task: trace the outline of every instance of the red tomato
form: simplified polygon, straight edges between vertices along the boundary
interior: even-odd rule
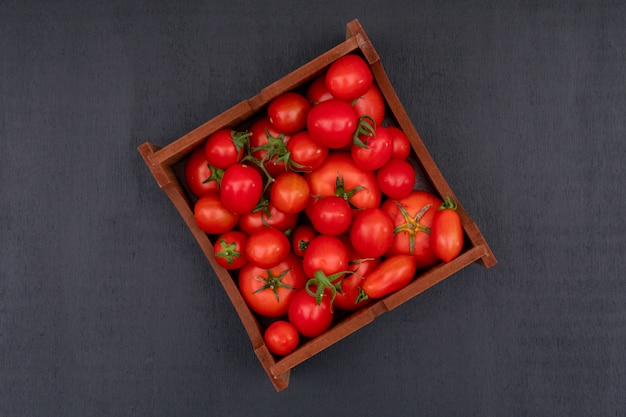
[[[217,131],[210,135],[205,143],[204,150],[205,157],[211,166],[217,168],[224,169],[241,161],[245,153],[246,147],[250,133],[246,132],[239,132],[225,128]]]
[[[392,154],[391,158],[407,159],[410,154],[411,150],[411,145],[408,138],[404,132],[399,128],[395,126],[388,126],[387,128],[392,139],[393,146]]]
[[[309,244],[318,234],[316,230],[311,225],[307,224],[301,224],[296,226],[291,235],[292,245],[292,249],[295,254],[300,257],[303,257]]]
[[[304,176],[309,184],[311,196],[322,196],[337,195],[348,200],[352,207],[360,209],[379,206],[381,201],[381,193],[376,181],[376,175],[373,171],[369,171],[359,168],[351,157],[349,152],[332,151],[328,156],[322,165],[310,173],[305,173]],[[337,188],[338,182],[344,184]]]
[[[293,172],[284,172],[278,176],[272,184],[270,192],[270,201],[272,201],[276,208],[285,213],[293,214],[304,210],[308,203],[310,196],[308,183],[300,174]]]
[[[241,232],[233,230],[231,230],[218,237],[214,246],[214,257],[219,265],[228,270],[238,269],[244,266],[247,262],[245,255],[245,251],[247,236]]]
[[[348,270],[348,254],[344,244],[338,237],[324,235],[320,235],[311,240],[304,254],[302,262],[305,273],[309,278],[313,278],[316,271],[321,270],[327,276]]]
[[[203,148],[199,148],[193,151],[186,163],[184,171],[185,182],[190,191],[195,197],[199,197],[205,194],[218,191],[219,189],[219,181],[223,172],[220,170],[215,170],[210,167],[206,159]]]
[[[359,56],[354,54],[348,54],[338,59],[330,65],[327,71],[325,81],[328,89],[334,97],[344,100],[351,101],[363,96],[369,89],[373,81],[373,75],[369,66],[365,60]]]
[[[353,107],[348,103],[344,101],[336,99],[330,99],[315,105],[310,109],[307,119],[307,128],[313,140],[322,145],[329,148],[334,149],[345,147],[351,143],[359,122],[359,117]]]
[[[445,262],[449,262],[455,258],[461,253],[464,242],[464,236],[463,227],[458,213],[456,210],[457,206],[456,202],[447,196],[443,203],[435,214],[431,226],[430,242],[433,250],[437,257]]]
[[[247,239],[245,250],[246,257],[248,261],[258,267],[265,268],[270,268],[276,265],[285,259],[290,254],[291,246],[289,240],[283,232],[271,227],[261,227],[253,232]]]
[[[292,228],[297,224],[298,218],[298,213],[287,214],[277,209],[270,200],[266,207],[260,208],[242,215],[241,216],[237,226],[243,232],[248,235],[252,234],[257,229],[264,226],[270,226],[284,232]]]
[[[255,208],[259,201],[263,192],[263,179],[260,173],[253,167],[242,164],[235,164],[226,169],[222,178],[220,189],[220,196],[224,205],[232,211],[239,214],[250,212]]]
[[[417,269],[414,256],[408,255],[396,255],[386,259],[365,278],[361,287],[368,298],[380,298],[390,294],[404,287],[411,282]]]
[[[251,135],[249,138],[251,156],[262,162],[265,168],[273,178],[274,177],[287,170],[284,159],[279,159],[287,154],[286,144],[290,140],[290,136],[278,131],[272,124],[267,117],[262,117],[254,122],[250,128]]]
[[[381,209],[377,208],[368,208],[357,212],[353,219],[350,229],[350,241],[356,252],[364,258],[372,258],[382,256],[389,249],[394,238],[394,225],[391,219],[387,213]]]
[[[299,334],[294,325],[287,321],[283,320],[277,320],[268,326],[264,333],[264,342],[270,352],[278,356],[285,356],[292,352],[297,348],[299,341]]]
[[[239,215],[225,207],[218,193],[210,193],[204,195],[195,203],[194,210],[194,218],[199,228],[208,234],[222,234],[232,229],[237,223],[239,219]]]
[[[326,74],[324,73],[314,79],[309,86],[306,91],[306,96],[310,103],[314,105],[327,100],[334,98],[328,89],[325,82]]]
[[[320,144],[312,139],[308,131],[302,131],[293,135],[287,144],[287,149],[290,153],[290,157],[293,164],[292,168],[294,171],[309,172],[321,165],[327,156],[329,151],[327,147]]]
[[[267,111],[268,118],[271,124],[280,132],[287,134],[295,133],[301,130],[306,126],[307,115],[311,106],[307,98],[295,92],[287,92],[277,97],[270,102]]]
[[[402,159],[392,158],[382,167],[377,172],[377,183],[382,193],[393,199],[400,199],[409,195],[413,189],[415,182],[416,175],[415,170],[412,165],[407,161]]]
[[[351,244],[348,236],[344,234],[341,238],[348,252],[349,264],[348,270],[353,272],[350,274],[346,274],[340,281],[340,287],[337,291],[333,304],[338,309],[350,311],[356,310],[371,302],[371,299],[357,300],[361,291],[360,288],[366,276],[381,263],[381,257],[371,258],[364,258],[355,251]]]
[[[288,319],[304,337],[311,338],[319,336],[329,328],[332,322],[334,316],[332,306],[330,302],[331,294],[325,294],[319,304],[314,296],[310,295],[306,290],[301,290],[292,299],[288,309]]]
[[[390,159],[392,152],[392,140],[386,127],[378,126],[372,136],[368,136],[360,135],[361,144],[357,144],[353,143],[351,147],[351,155],[357,165],[361,168],[367,170],[376,170],[380,168]]]
[[[385,102],[380,90],[376,84],[372,83],[372,84],[366,93],[354,101],[354,108],[359,116],[370,116],[375,122],[375,126],[382,126],[385,116]]]
[[[285,260],[271,268],[260,268],[250,263],[246,265],[239,271],[238,286],[245,303],[255,312],[265,317],[280,317],[286,315],[293,298],[306,283],[306,277],[303,273],[301,263],[295,255],[290,255]]]
[[[336,236],[342,234],[347,231],[350,226],[352,219],[352,209],[346,200],[337,196],[326,196],[319,199],[311,208],[309,217],[314,228],[321,234]]]
[[[395,229],[395,234],[390,248],[385,255],[390,256],[401,254],[413,255],[416,259],[417,269],[425,269],[439,262],[438,258],[433,251],[430,242],[430,229],[435,212],[442,203],[440,198],[429,192],[419,190],[413,191],[407,197],[396,200],[388,199],[380,206],[392,219]]]

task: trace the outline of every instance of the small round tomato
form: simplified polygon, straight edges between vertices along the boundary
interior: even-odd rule
[[[249,137],[250,151],[251,156],[258,160],[263,162],[264,166],[273,178],[288,169],[283,159],[279,160],[278,159],[285,156],[287,152],[286,145],[290,139],[290,135],[287,135],[277,130],[272,124],[267,117],[261,117],[252,124],[250,128],[251,136]]]
[[[399,159],[406,159],[409,157],[411,150],[411,145],[407,136],[401,129],[395,126],[388,126],[387,128],[390,135],[392,139],[393,146],[392,147],[392,153],[391,157]]]
[[[194,206],[194,218],[199,228],[208,234],[222,234],[232,229],[237,223],[239,219],[239,215],[225,207],[218,193],[210,193],[204,195],[198,199]]]
[[[325,235],[319,235],[310,242],[306,250],[302,261],[305,273],[309,278],[313,278],[316,271],[321,270],[326,276],[330,276],[348,269],[348,254],[344,244],[338,237]]]
[[[204,149],[204,153],[208,162],[212,167],[224,169],[241,161],[244,155],[250,133],[246,132],[239,132],[226,128],[217,131],[210,135],[205,143]]]
[[[293,252],[298,256],[302,258],[310,242],[317,236],[318,236],[318,232],[311,225],[307,224],[301,224],[296,226],[292,233],[291,232],[292,248]]]
[[[340,281],[340,286],[337,291],[332,305],[338,309],[350,311],[356,310],[370,303],[372,299],[357,300],[360,294],[360,288],[366,276],[381,263],[381,257],[369,258],[364,258],[355,251],[350,242],[349,236],[343,235],[341,238],[348,252],[349,262],[349,266],[348,270],[353,272],[344,276]]]
[[[306,126],[307,115],[311,106],[307,98],[302,95],[295,92],[287,92],[275,98],[269,103],[267,111],[268,118],[271,124],[280,132],[287,134],[295,133],[301,130]]]
[[[337,236],[347,231],[350,226],[352,219],[352,209],[345,199],[337,196],[326,196],[321,198],[315,202],[310,210],[309,217],[314,228],[321,234],[333,236]]]
[[[400,199],[409,195],[413,189],[415,182],[416,174],[412,164],[407,161],[402,159],[392,158],[382,167],[377,172],[377,183],[382,193],[393,199]]]
[[[435,214],[431,226],[430,241],[432,249],[439,259],[445,262],[449,262],[455,258],[461,253],[464,242],[464,235],[463,228],[460,217],[457,211],[457,203],[449,197],[448,196]]]
[[[222,178],[220,189],[220,196],[224,205],[232,211],[239,214],[249,212],[257,206],[263,192],[263,179],[260,173],[253,167],[242,164],[235,164],[226,169]]]
[[[281,262],[290,254],[291,246],[288,238],[283,232],[271,227],[263,227],[256,230],[248,237],[245,248],[245,254],[248,261],[256,266],[263,268],[270,268]]]
[[[310,295],[306,290],[299,290],[291,301],[288,310],[288,320],[295,326],[299,333],[305,337],[310,338],[316,337],[320,335],[328,329],[332,323],[334,315],[332,306],[330,302],[331,294],[324,294],[319,304],[318,303],[315,296]]]
[[[214,246],[214,255],[215,259],[219,265],[228,270],[238,269],[244,266],[247,262],[245,255],[245,251],[247,236],[239,231],[231,230],[218,237]]]
[[[283,261],[271,268],[261,268],[249,263],[240,270],[238,276],[238,287],[245,302],[255,312],[266,317],[281,317],[287,315],[290,303],[294,297],[304,286],[307,280],[303,272],[300,260],[293,253]]]
[[[366,93],[372,84],[373,80],[373,75],[369,66],[365,60],[359,56],[354,54],[348,54],[338,59],[330,65],[327,71],[325,81],[328,89],[334,97],[344,100],[351,101],[360,97]]]
[[[195,197],[199,197],[205,194],[218,191],[222,172],[220,170],[212,169],[206,159],[203,148],[198,148],[190,155],[185,165],[184,172],[185,182],[190,191]]]
[[[311,83],[307,89],[305,94],[310,103],[314,105],[327,100],[334,98],[328,89],[325,80],[326,74],[324,73],[314,79]]]
[[[302,131],[293,135],[286,146],[289,152],[292,163],[292,168],[294,171],[305,172],[310,172],[322,164],[327,156],[329,151],[327,147],[320,144],[311,138],[311,136],[308,131]]]
[[[298,213],[306,208],[310,196],[308,183],[300,174],[293,172],[284,172],[277,177],[271,186],[270,193],[270,201],[272,201],[276,208],[285,213]]]
[[[268,326],[264,333],[264,342],[270,352],[278,356],[283,356],[287,355],[295,350],[299,343],[299,334],[295,326],[286,320],[277,320]]]
[[[354,108],[359,116],[370,116],[374,121],[376,126],[381,126],[385,117],[385,102],[380,90],[376,84],[372,83],[372,84],[366,93],[354,101]]]
[[[375,130],[374,134],[370,136],[360,135],[359,139],[363,142],[359,143],[353,143],[351,147],[351,155],[357,165],[361,168],[367,170],[376,170],[380,168],[390,159],[392,152],[392,140],[386,127],[378,126]]]
[[[271,201],[266,206],[255,209],[251,212],[242,214],[237,226],[241,231],[248,235],[252,234],[257,229],[266,226],[270,226],[284,232],[292,228],[297,224],[298,218],[298,213],[287,214],[277,209]]]
[[[364,258],[373,258],[382,256],[389,248],[394,238],[394,225],[388,214],[379,208],[369,208],[362,211],[357,212],[350,227],[350,241],[356,252]]]
[[[353,107],[347,102],[337,99],[330,99],[315,105],[310,109],[307,119],[307,128],[312,138],[318,143],[328,148],[334,149],[343,148],[351,143],[359,122],[359,117]]]

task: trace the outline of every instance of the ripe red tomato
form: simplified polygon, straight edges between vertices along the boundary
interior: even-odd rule
[[[320,144],[312,139],[308,131],[302,131],[293,135],[286,146],[288,151],[290,152],[290,157],[293,164],[292,168],[294,171],[309,172],[321,165],[327,156],[329,151],[327,147]]]
[[[464,242],[464,236],[463,227],[458,213],[456,210],[457,206],[456,202],[447,196],[443,203],[435,214],[431,225],[430,242],[433,250],[437,257],[445,262],[449,262],[455,258],[461,253]]]
[[[288,309],[288,319],[296,328],[301,335],[308,338],[316,337],[320,335],[328,329],[332,323],[334,315],[332,306],[330,300],[332,295],[325,293],[319,304],[314,296],[310,295],[306,290],[300,290],[292,299]]]
[[[290,254],[291,246],[289,240],[284,233],[274,228],[265,226],[256,230],[248,237],[245,248],[245,254],[248,261],[258,267],[265,268],[270,268],[276,265],[285,259]]]
[[[440,198],[429,192],[419,190],[411,192],[407,197],[398,200],[388,199],[380,206],[392,219],[396,232],[390,248],[385,255],[390,256],[401,254],[409,254],[415,257],[418,269],[425,269],[439,262],[430,244],[430,230],[435,212],[442,203]]]
[[[294,253],[298,256],[302,258],[309,244],[318,234],[318,232],[311,225],[307,224],[301,224],[296,226],[291,235],[292,245],[292,249]]]
[[[284,232],[292,228],[297,224],[298,218],[298,213],[287,214],[277,209],[271,201],[265,207],[257,209],[251,212],[245,213],[241,216],[237,226],[241,231],[248,235],[252,234],[258,228],[266,226],[270,226]]]
[[[299,343],[299,333],[293,324],[285,320],[277,320],[268,326],[264,333],[264,342],[270,352],[278,356],[283,356],[287,355],[295,350]]]
[[[327,71],[325,81],[328,89],[334,97],[343,100],[352,101],[364,95],[373,83],[373,75],[369,66],[365,60],[359,56],[354,54],[348,54],[338,59],[330,65]]]
[[[247,259],[245,255],[245,251],[247,236],[239,231],[231,230],[218,237],[214,246],[214,255],[215,259],[219,265],[228,270],[232,270],[241,268],[247,263]]]
[[[212,167],[224,169],[241,161],[245,153],[250,133],[246,132],[239,132],[226,128],[217,131],[210,135],[204,145],[204,153],[208,162]]]
[[[249,137],[250,155],[259,161],[262,161],[265,168],[272,177],[274,177],[287,170],[284,159],[278,159],[284,157],[287,152],[286,145],[290,139],[290,135],[287,135],[277,130],[272,124],[267,117],[261,117],[252,124],[250,128],[251,136]]]
[[[280,132],[287,134],[295,133],[301,130],[306,126],[307,115],[311,106],[307,98],[300,94],[295,92],[287,92],[272,100],[269,104],[267,111],[268,118],[271,124]]]
[[[255,312],[266,317],[281,317],[286,315],[293,298],[304,286],[307,280],[302,269],[300,260],[293,253],[283,261],[271,268],[260,268],[250,263],[246,265],[239,271],[238,286],[242,296],[247,305]]]
[[[294,172],[284,172],[277,177],[271,186],[270,193],[270,201],[272,201],[276,208],[285,213],[298,213],[306,208],[310,197],[308,182],[299,174]]]
[[[364,258],[373,258],[382,256],[389,249],[394,238],[394,225],[390,217],[386,212],[379,208],[369,208],[358,212],[354,215],[349,234],[352,246],[356,252]]]
[[[353,107],[347,102],[337,99],[330,99],[314,105],[310,110],[307,117],[307,128],[313,140],[326,147],[332,149],[343,148],[351,143],[359,122],[359,117]]]
[[[326,74],[324,73],[314,79],[309,86],[305,94],[310,103],[314,105],[327,100],[334,98],[328,89],[326,85]]]
[[[336,236],[342,234],[347,231],[350,226],[352,219],[352,209],[346,200],[337,196],[326,196],[320,198],[313,206],[310,210],[309,217],[314,228],[321,234]]]
[[[376,180],[376,174],[372,171],[364,170],[356,165],[349,152],[336,151],[332,151],[321,165],[311,173],[304,173],[305,178],[309,184],[311,196],[321,196],[338,195],[348,200],[352,207],[360,209],[379,206],[381,201],[381,193]],[[337,183],[339,182],[344,184],[338,188]]]
[[[368,136],[360,135],[359,137],[364,144],[357,144],[353,143],[351,147],[351,155],[357,165],[361,168],[367,170],[376,170],[380,168],[390,159],[392,152],[392,140],[386,127],[378,126],[372,136]]]
[[[361,291],[360,288],[366,276],[381,263],[381,257],[371,258],[364,258],[354,250],[347,235],[343,235],[341,238],[348,252],[349,264],[348,270],[353,272],[350,274],[346,274],[340,281],[340,287],[336,293],[333,306],[339,309],[350,311],[356,310],[364,306],[372,301],[371,299],[357,300]]]
[[[395,255],[384,260],[380,265],[370,272],[363,282],[361,288],[368,298],[380,298],[399,290],[409,284],[415,275],[416,267],[415,257],[408,255]]]
[[[404,132],[399,128],[395,126],[388,126],[387,128],[390,135],[392,139],[393,147],[392,154],[392,158],[402,159],[406,159],[409,157],[411,150],[411,145],[408,138]]]
[[[366,93],[354,101],[354,108],[359,116],[370,116],[374,121],[376,126],[382,126],[385,116],[385,102],[380,90],[376,84],[372,82],[372,84]]]
[[[348,254],[344,244],[338,237],[324,235],[320,235],[311,240],[304,254],[302,262],[305,273],[309,278],[313,278],[316,271],[321,270],[327,276],[329,276],[343,271],[347,271],[348,267]]]
[[[185,165],[184,172],[185,182],[190,191],[195,197],[199,197],[205,194],[218,191],[219,189],[219,184],[218,179],[221,179],[222,172],[216,171],[214,176],[214,170],[209,165],[206,159],[203,148],[198,148],[190,155]]]
[[[260,173],[253,167],[242,164],[235,164],[226,169],[222,178],[220,189],[220,196],[225,207],[236,213],[240,214],[249,212],[257,206],[263,192],[263,179]]]
[[[408,161],[401,159],[391,158],[386,164],[377,171],[377,183],[382,193],[393,199],[400,199],[409,195],[413,189],[415,182],[416,174],[414,168]]]
[[[237,223],[239,219],[239,215],[225,207],[218,193],[217,192],[206,194],[199,198],[194,207],[194,218],[199,228],[208,234],[222,234],[232,229]]]

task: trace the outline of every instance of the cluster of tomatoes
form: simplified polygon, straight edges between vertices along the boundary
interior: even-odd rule
[[[412,280],[417,271],[457,257],[463,246],[463,230],[454,202],[422,190],[414,190],[416,175],[414,167],[408,160],[411,148],[407,135],[396,126],[384,126],[385,102],[368,65],[360,56],[351,54],[336,60],[326,72],[312,81],[304,92],[287,92],[272,100],[263,114],[242,132],[227,128],[215,132],[189,158],[185,167],[185,178],[188,189],[198,198],[194,207],[194,216],[198,226],[214,238],[215,260],[233,273],[244,300],[253,311],[271,322],[265,331],[266,346],[276,355],[286,355],[296,348],[301,337],[314,338],[332,326],[335,310],[352,311],[402,288]]]

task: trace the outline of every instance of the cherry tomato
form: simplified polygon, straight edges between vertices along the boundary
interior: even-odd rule
[[[435,214],[431,226],[430,241],[432,249],[439,259],[445,262],[449,262],[455,258],[461,253],[464,242],[464,238],[463,227],[458,212],[456,211],[457,203],[449,197],[448,196]]]
[[[389,249],[394,238],[394,225],[390,217],[386,212],[379,208],[369,208],[358,212],[354,215],[349,234],[351,243],[356,252],[364,258],[380,257]]]
[[[271,201],[264,207],[261,207],[245,214],[241,215],[240,219],[237,226],[241,231],[248,235],[252,234],[258,228],[266,226],[270,226],[284,232],[292,228],[297,224],[298,218],[298,213],[287,214],[277,209]]]
[[[267,110],[267,114],[270,122],[279,132],[287,134],[295,133],[301,130],[306,126],[307,115],[311,106],[307,98],[302,95],[295,92],[287,92],[277,97],[270,102]]]
[[[322,164],[327,156],[329,151],[327,147],[320,144],[312,139],[308,131],[302,131],[293,135],[286,146],[288,151],[290,152],[290,157],[293,164],[292,168],[294,171],[305,172],[309,172],[315,169]]]
[[[246,265],[239,271],[238,280],[238,287],[245,302],[255,312],[266,317],[281,317],[287,314],[289,305],[294,297],[304,286],[307,279],[303,272],[301,263],[295,255],[291,254],[283,261],[271,268],[260,268],[250,263]]]
[[[387,128],[390,135],[392,139],[393,147],[391,158],[406,159],[409,157],[411,150],[411,145],[408,138],[404,132],[399,128],[395,126],[388,126]]]
[[[388,199],[381,205],[381,209],[388,213],[394,223],[395,233],[391,246],[385,255],[390,256],[401,254],[413,255],[416,259],[417,269],[425,269],[439,262],[439,258],[435,254],[430,243],[430,229],[435,212],[442,203],[440,198],[429,192],[420,190],[411,192],[407,197],[398,200]]]
[[[354,108],[359,116],[370,116],[374,121],[376,126],[382,126],[385,116],[385,102],[380,90],[376,84],[372,82],[372,84],[366,93],[354,101]]]
[[[305,273],[309,278],[313,278],[316,271],[321,270],[327,276],[329,276],[343,271],[347,271],[348,267],[348,254],[344,244],[338,237],[324,235],[320,235],[311,240],[304,254],[302,262]]]
[[[359,56],[354,54],[348,54],[338,59],[330,65],[327,71],[325,81],[328,89],[334,97],[344,100],[351,101],[363,96],[368,90],[372,84],[373,80],[373,75],[369,66],[365,60]]]
[[[265,268],[271,268],[285,259],[290,254],[291,246],[289,240],[284,233],[274,228],[265,226],[255,230],[247,239],[245,250],[245,254],[248,261],[258,267]]]
[[[247,236],[239,231],[231,230],[218,237],[214,246],[214,257],[219,265],[228,270],[238,269],[244,266],[247,262],[245,251]]]
[[[204,145],[204,153],[208,162],[212,167],[224,169],[241,161],[245,153],[250,133],[246,132],[239,132],[226,128],[217,131],[210,135]]]
[[[293,172],[284,172],[278,176],[272,184],[270,192],[270,201],[272,201],[276,208],[285,213],[293,214],[304,210],[308,204],[310,196],[308,183],[300,174]]]
[[[292,249],[294,253],[298,256],[302,258],[309,244],[318,234],[318,232],[311,225],[307,224],[301,224],[296,226],[291,235],[292,245]]]
[[[326,196],[321,198],[315,203],[311,209],[309,217],[314,228],[321,234],[336,236],[342,234],[347,231],[350,226],[352,219],[352,209],[346,200],[337,196]]]
[[[415,275],[416,267],[415,257],[408,255],[395,255],[384,260],[381,264],[368,274],[363,282],[361,287],[363,291],[368,298],[380,298],[399,290],[409,284]]]
[[[284,160],[279,158],[284,157],[287,152],[286,145],[290,139],[290,135],[287,135],[277,130],[272,124],[267,117],[261,117],[252,124],[250,128],[251,135],[249,138],[250,150],[251,156],[260,161],[262,161],[265,168],[273,178],[281,173],[288,170]]]
[[[239,215],[225,207],[218,193],[215,192],[204,195],[198,199],[194,206],[194,218],[199,228],[208,234],[222,234],[232,229],[237,223],[239,219]]]
[[[264,333],[264,342],[270,352],[278,356],[285,356],[292,352],[297,348],[299,341],[299,334],[295,326],[286,320],[277,320],[268,326]]]
[[[356,310],[370,303],[373,299],[366,299],[357,301],[360,293],[360,288],[366,276],[381,263],[381,257],[371,258],[364,258],[354,250],[347,235],[343,235],[341,238],[348,252],[349,264],[348,271],[352,271],[352,274],[347,274],[340,280],[340,286],[336,293],[333,306],[339,309],[349,311]]]
[[[185,182],[190,191],[195,197],[199,197],[205,194],[218,191],[219,189],[219,181],[223,172],[211,168],[205,156],[203,148],[199,148],[192,152],[185,165],[184,172]]]
[[[412,192],[415,182],[416,174],[412,164],[407,161],[402,159],[392,158],[382,167],[377,172],[377,183],[382,193],[393,199],[400,199],[406,197]]]
[[[300,290],[292,299],[288,309],[288,319],[296,328],[301,335],[308,338],[317,337],[326,331],[332,323],[334,315],[330,301],[331,297],[330,294],[325,294],[322,298],[320,303],[317,302],[316,297],[311,295],[305,290]]]
[[[390,159],[392,152],[392,140],[386,127],[377,126],[373,135],[369,136],[360,135],[359,137],[362,142],[358,144],[353,143],[351,147],[351,155],[357,165],[361,168],[367,170],[376,170],[380,168]]]
[[[327,100],[334,98],[328,89],[325,82],[326,74],[324,73],[313,80],[307,89],[306,94],[305,94],[310,103],[314,105]]]
[[[226,169],[223,175],[220,188],[220,196],[224,205],[232,211],[239,214],[249,212],[255,208],[260,199],[263,192],[263,179],[260,173],[253,167],[242,164],[235,164]]]
[[[314,105],[309,111],[307,119],[307,128],[313,140],[322,145],[328,148],[335,149],[345,147],[351,143],[359,122],[359,116],[351,105],[344,101],[336,99],[330,99]]]

